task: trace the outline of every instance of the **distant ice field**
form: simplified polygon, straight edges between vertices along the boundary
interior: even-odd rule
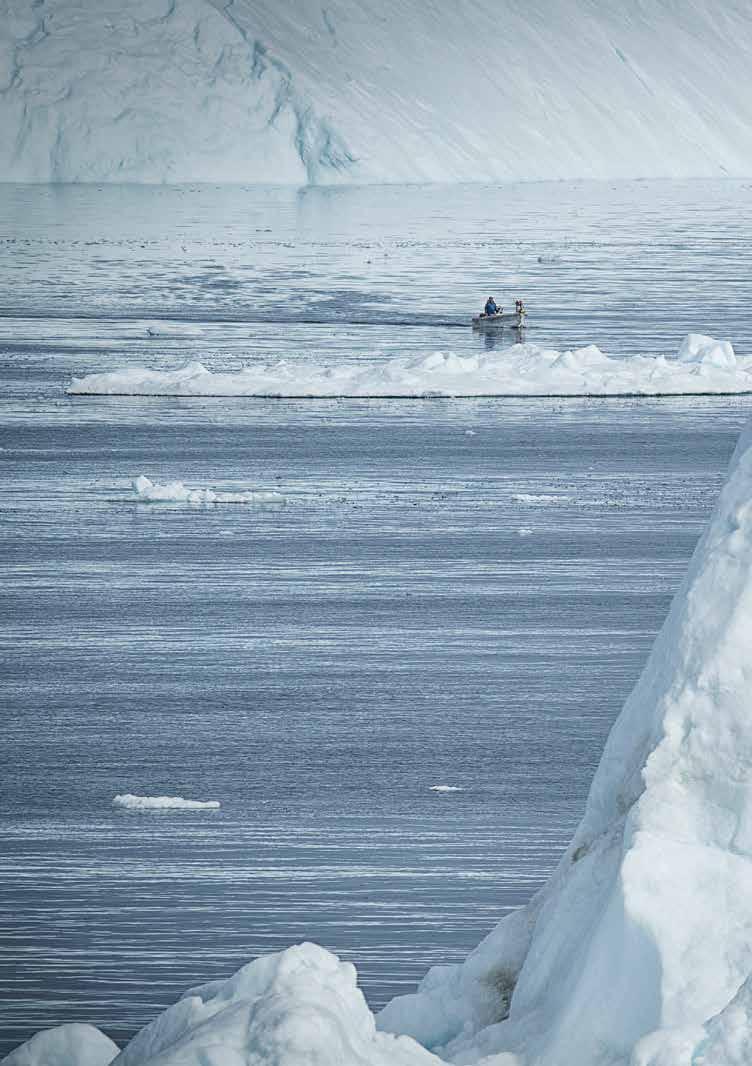
[[[688,185],[555,186],[503,189],[278,190],[0,187],[0,433],[2,558],[0,860],[0,1050],[47,1025],[87,1018],[121,1042],[193,983],[225,975],[253,955],[310,937],[356,961],[371,1005],[411,987],[431,963],[460,959],[506,910],[526,900],[548,874],[575,827],[607,730],[637,675],[721,483],[733,444],[752,407],[751,397],[644,400],[261,400],[249,398],[65,396],[71,376],[138,364],[169,371],[194,358],[220,373],[256,360],[362,361],[451,350],[468,357],[494,343],[461,324],[487,295],[528,300],[534,342],[565,349],[593,342],[612,355],[674,354],[685,332],[731,340],[739,356],[750,354],[747,188],[740,183]],[[137,477],[219,494],[280,493],[285,508],[190,504],[182,495],[143,501],[132,488]],[[213,810],[113,808],[122,795],[220,802]]]

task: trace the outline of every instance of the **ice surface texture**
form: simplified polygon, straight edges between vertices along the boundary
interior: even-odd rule
[[[502,351],[465,357],[439,351],[426,356],[394,357],[370,366],[339,364],[329,366],[284,360],[272,365],[258,364],[236,372],[213,372],[196,362],[174,371],[155,371],[136,367],[73,378],[68,394],[200,396],[321,396],[380,397],[540,395],[663,395],[752,392],[752,357],[737,357],[730,343],[691,333],[682,344],[677,359],[639,355],[624,359],[610,358],[593,345],[566,353],[542,348],[530,343],[516,344]]]
[[[752,972],[752,657],[752,427],[739,442],[715,514],[699,544],[642,675],[613,728],[591,787],[584,817],[552,878],[527,906],[507,916],[462,964],[432,968],[416,993],[391,1001],[375,1023],[356,987],[354,969],[319,947],[304,945],[254,961],[231,978],[192,991],[140,1033],[116,1059],[118,1066],[423,1066],[441,1061],[489,1066],[738,1066],[749,1061]],[[33,1066],[58,1059],[34,1057],[33,1040],[6,1062]]]
[[[752,27],[743,0],[686,0],[682,5],[621,3],[479,0],[471,6],[451,0],[384,0],[376,6],[359,0],[129,0],[0,0],[0,171],[6,181],[222,181],[284,183],[466,181],[514,179],[749,175],[752,162],[752,99],[746,90]]]

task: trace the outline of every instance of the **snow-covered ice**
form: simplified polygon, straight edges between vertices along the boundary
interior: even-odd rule
[[[219,809],[221,804],[215,800],[207,801],[191,800],[176,796],[144,796],[127,793],[116,795],[113,800],[113,805],[124,809],[141,811],[148,810],[194,810]]]
[[[179,480],[163,483],[156,483],[144,475],[139,475],[133,482],[133,487],[139,499],[146,502],[156,502],[163,501],[187,503],[196,505],[227,504],[245,504],[262,508],[283,506],[286,501],[284,495],[273,491],[220,492],[209,488],[189,489]]]
[[[377,7],[357,0],[131,0],[125,8],[119,0],[0,1],[0,170],[7,181],[216,181],[286,183],[468,181],[532,179],[749,175],[752,162],[752,116],[747,86],[750,23],[742,0],[688,0],[683,4],[630,5],[614,3],[480,0],[469,9],[450,0],[383,0]],[[493,53],[483,38],[491,26],[499,38]],[[488,132],[488,115],[502,116],[495,131]]]
[[[612,730],[591,787],[583,818],[551,879],[529,904],[507,916],[461,964],[433,967],[415,993],[394,999],[378,1016],[378,1030],[355,984],[355,969],[322,949],[306,944],[254,961],[229,979],[193,990],[141,1032],[115,1060],[121,1066],[380,1066],[435,1066],[444,1059],[463,1066],[735,1066],[749,1062],[752,971],[752,685],[752,426],[741,437],[713,518],[699,544],[642,674]],[[35,1066],[44,1058],[17,1059]]]
[[[394,357],[367,366],[347,364],[322,365],[301,360],[253,365],[236,372],[213,372],[197,361],[170,372],[133,367],[74,378],[66,391],[73,395],[103,394],[110,395],[334,397],[515,396],[582,396],[715,394],[752,392],[752,357],[737,357],[730,343],[690,334],[682,344],[677,359],[658,356],[609,357],[593,345],[567,352],[542,348],[532,343],[518,343],[500,351],[468,356],[437,352],[428,355]]]
[[[234,976],[189,990],[183,997],[137,1035],[113,1062],[118,1066],[277,1066],[435,1066],[438,1060],[410,1039],[377,1031],[375,1022],[356,983],[356,969],[317,945],[305,943],[273,955],[263,956],[239,970]]]

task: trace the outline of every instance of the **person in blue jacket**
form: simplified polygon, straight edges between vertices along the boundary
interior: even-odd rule
[[[487,316],[491,316],[495,315],[500,312],[500,309],[496,303],[493,297],[489,296],[484,308],[484,314]]]

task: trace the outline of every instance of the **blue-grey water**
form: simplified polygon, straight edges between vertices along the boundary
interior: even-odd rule
[[[561,347],[592,342],[615,354],[674,351],[688,329],[730,338],[745,355],[751,349],[749,251],[749,186],[732,184],[543,185],[500,189],[263,190],[210,188],[0,187],[0,462],[2,466],[2,770],[0,808],[0,1049],[6,1050],[42,1026],[89,1020],[122,1042],[191,984],[229,973],[254,955],[313,938],[355,962],[372,1006],[412,987],[430,964],[460,959],[503,914],[528,898],[550,872],[576,824],[608,729],[639,671],[714,500],[751,398],[650,400],[300,401],[68,398],[63,389],[71,375],[123,365],[176,366],[196,357],[214,370],[273,355],[292,360],[379,359],[403,351],[472,351],[486,344],[463,324],[485,295],[528,299],[532,339]],[[198,487],[278,490],[288,501],[283,509],[138,503],[130,482],[141,473]],[[116,793],[219,799],[220,811],[133,813],[111,807]]]

